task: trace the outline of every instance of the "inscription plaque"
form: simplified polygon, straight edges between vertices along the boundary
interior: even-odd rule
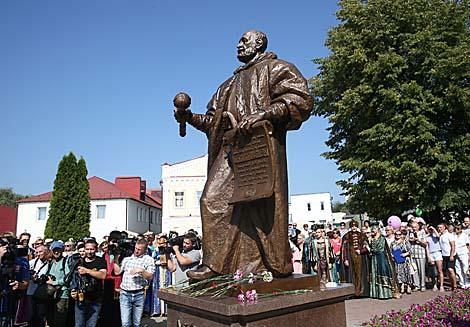
[[[234,186],[234,191],[231,199],[230,204],[244,203],[270,197],[273,193],[274,181],[274,172],[273,153],[270,139],[272,132],[272,126],[267,120],[254,125],[252,133],[248,136],[237,135],[237,140],[232,147],[232,161],[235,181]]]

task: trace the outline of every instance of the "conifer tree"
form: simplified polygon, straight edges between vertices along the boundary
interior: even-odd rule
[[[78,188],[77,203],[77,207],[76,220],[75,224],[69,226],[74,229],[69,232],[72,234],[79,234],[85,236],[89,236],[89,232],[90,218],[91,214],[90,209],[89,183],[87,178],[88,172],[86,167],[86,163],[83,157],[81,157],[77,164],[77,184]]]
[[[82,158],[78,163],[74,154],[70,153],[63,157],[59,164],[58,169],[54,183],[54,187],[50,204],[49,216],[46,224],[45,233],[45,237],[64,240],[72,237],[76,239],[89,235],[90,207],[88,184],[86,177],[87,172],[85,162]],[[87,210],[83,209],[87,206]]]

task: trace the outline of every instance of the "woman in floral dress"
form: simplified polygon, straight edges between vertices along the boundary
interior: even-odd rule
[[[410,254],[411,246],[409,242],[405,239],[406,235],[404,235],[399,229],[395,233],[395,241],[392,242],[391,247],[393,257],[395,262],[395,266],[396,270],[398,283],[400,286],[400,291],[403,295],[406,287],[406,291],[409,295],[411,292],[411,285],[413,284],[412,277],[410,270]]]

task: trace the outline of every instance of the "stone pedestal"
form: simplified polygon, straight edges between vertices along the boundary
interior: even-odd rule
[[[238,304],[236,298],[230,297],[215,299],[208,297],[193,298],[172,289],[159,289],[159,298],[165,300],[168,306],[168,327],[220,327],[224,326],[239,327],[243,326],[250,327],[273,326],[278,327],[306,327],[314,326],[318,327],[327,326],[337,327],[346,326],[345,300],[354,294],[354,288],[352,284],[343,284],[335,288],[294,295],[282,295],[260,299],[254,304],[248,304],[242,305]]]

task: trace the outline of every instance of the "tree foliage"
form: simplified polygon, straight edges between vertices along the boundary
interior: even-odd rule
[[[65,240],[71,237],[78,239],[89,235],[90,211],[89,185],[87,178],[87,171],[85,162],[83,158],[78,161],[73,153],[70,153],[63,157],[59,164],[58,169],[54,183],[54,187],[50,204],[49,217],[46,224],[45,233],[45,237]]]
[[[336,201],[332,203],[332,212],[343,212],[349,214],[350,212],[349,208],[348,207],[348,203],[346,202],[343,203],[338,201]]]
[[[336,161],[340,170],[350,177],[338,183],[349,197],[350,209],[366,212],[375,217],[384,218],[419,205],[427,215],[468,209],[470,204],[470,79],[469,1],[417,0],[378,0],[372,1],[342,0],[337,15],[340,24],[329,31],[326,43],[331,52],[328,57],[315,59],[321,72],[310,81],[316,100],[314,114],[330,119],[330,136],[326,144],[331,148],[323,156]]]
[[[0,205],[7,206],[7,207],[16,208],[17,206],[17,201],[22,199],[26,197],[26,196],[19,194],[15,193],[12,189],[13,188],[0,188]]]

